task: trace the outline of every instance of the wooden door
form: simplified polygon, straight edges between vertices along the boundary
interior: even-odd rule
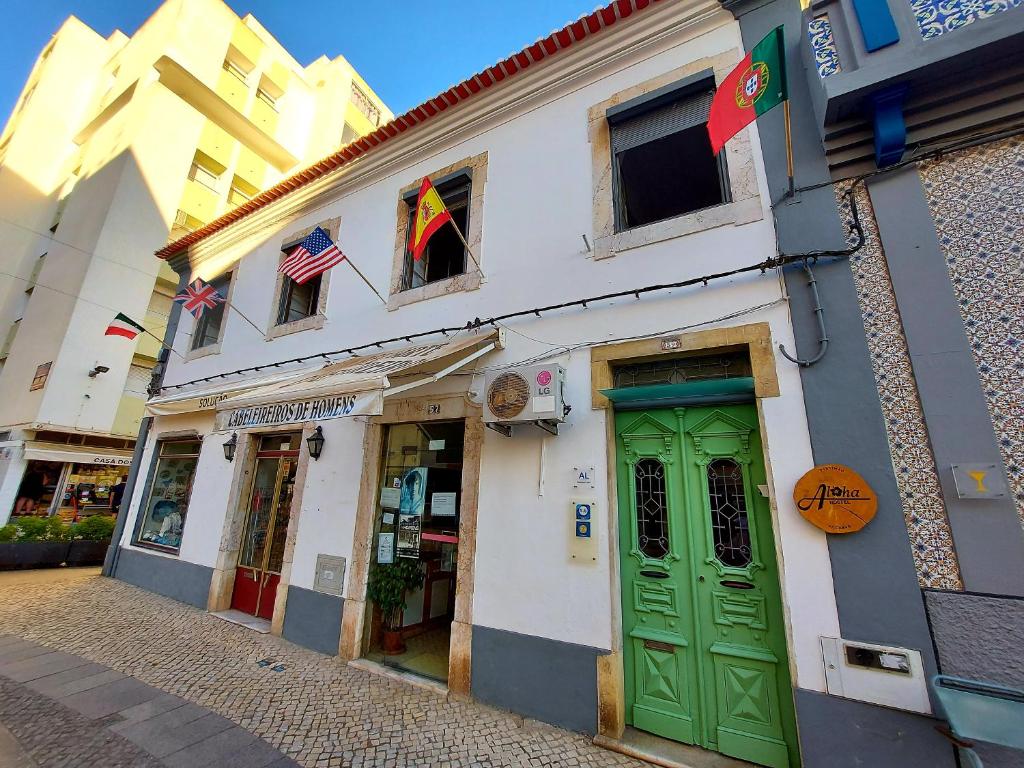
[[[274,438],[277,450],[264,449],[257,453],[253,484],[250,492],[246,523],[243,532],[232,600],[232,608],[263,618],[271,619],[282,567],[291,509],[297,463],[299,436],[287,435]]]
[[[627,722],[640,729],[774,768],[799,764],[769,501],[757,491],[765,478],[756,412],[752,404],[626,412],[616,414],[625,677]]]

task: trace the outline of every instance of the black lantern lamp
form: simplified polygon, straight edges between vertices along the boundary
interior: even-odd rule
[[[314,432],[306,439],[309,454],[315,461],[320,458],[325,441],[321,426],[317,426]]]
[[[224,454],[227,461],[232,462],[235,455],[238,440],[237,439],[237,433],[233,433],[230,439],[226,442],[223,445]]]

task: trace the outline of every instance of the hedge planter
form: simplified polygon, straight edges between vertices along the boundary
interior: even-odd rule
[[[30,541],[28,542],[10,542],[0,543],[0,570],[9,570],[39,568],[58,567],[64,563],[67,558],[72,543],[68,541]]]
[[[66,566],[90,566],[103,564],[110,540],[73,540],[70,544],[70,548],[66,557]]]

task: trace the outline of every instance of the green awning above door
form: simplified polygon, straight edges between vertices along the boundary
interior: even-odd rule
[[[750,377],[739,377],[728,379],[717,379],[674,384],[665,384],[628,387],[600,390],[614,405],[616,410],[634,410],[659,407],[667,407],[719,403],[750,402],[754,400],[754,379]]]

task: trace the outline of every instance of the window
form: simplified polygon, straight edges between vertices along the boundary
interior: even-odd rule
[[[414,260],[411,250],[406,249],[402,286],[404,290],[418,287],[464,273],[466,269],[467,256],[461,239],[451,226],[446,224],[432,235],[420,260]],[[469,204],[471,188],[471,179],[467,173],[462,172],[449,179],[435,182],[435,186],[463,237],[467,236],[469,224]],[[418,189],[403,198],[409,207],[407,233],[412,228],[418,193]]]
[[[640,551],[645,557],[652,559],[662,559],[670,552],[668,521],[668,512],[664,465],[656,459],[645,458],[637,462],[634,467],[635,497],[635,509],[637,525],[637,544]]]
[[[231,186],[229,190],[228,199],[229,204],[233,206],[238,206],[248,201],[258,193],[258,189],[240,177],[235,175],[232,180]]]
[[[627,103],[607,111],[611,138],[616,231],[624,231],[727,202],[729,193],[723,152],[716,158],[712,153],[706,127],[710,106],[714,92],[713,79],[702,78],[693,84],[652,94],[639,104]]]
[[[351,125],[345,121],[341,139],[341,145],[344,146],[359,138],[359,132]]]
[[[752,558],[751,543],[742,470],[739,464],[731,459],[716,459],[706,466],[714,552],[716,558],[725,566],[743,568],[750,564]]]
[[[156,452],[157,456],[144,506],[140,509],[140,522],[135,544],[177,553],[179,549],[187,512],[189,498],[201,444],[199,440],[166,440],[157,442]]]
[[[244,68],[239,64],[229,58],[226,58],[223,63],[223,69],[235,77],[243,83],[246,83],[248,75]]]
[[[204,226],[204,222],[180,209],[177,209],[175,219],[169,234],[169,241],[174,241]]]
[[[191,347],[192,350],[203,348],[217,343],[220,339],[227,307],[226,302],[220,302],[213,308],[205,310],[194,325]],[[227,299],[232,273],[228,273],[208,282],[223,298]]]
[[[317,314],[322,278],[321,274],[300,285],[289,277],[284,276],[276,325],[282,325],[309,317]]]
[[[266,90],[258,87],[256,95],[259,100],[276,110],[276,97]]]
[[[52,362],[48,362],[37,367],[29,388],[30,391],[38,390],[43,388],[47,380],[52,364]]]
[[[188,174],[188,178],[201,184],[216,192],[216,185],[221,175],[224,171],[225,167],[206,154],[200,151],[196,151],[193,161]]]

